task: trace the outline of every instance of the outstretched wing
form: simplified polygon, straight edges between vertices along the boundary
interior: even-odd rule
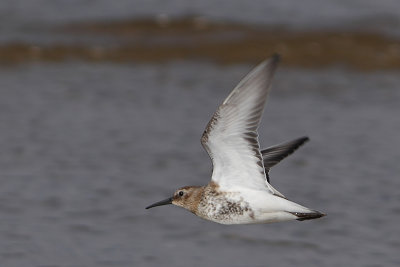
[[[212,160],[213,168],[212,181],[216,182],[221,188],[230,189],[234,187],[246,187],[258,190],[265,188],[269,189],[272,194],[276,192],[266,181],[265,171],[262,158],[259,147],[258,136],[257,130],[271,84],[272,78],[277,66],[279,59],[279,55],[274,55],[273,57],[259,65],[244,78],[240,82],[218,108],[211,119],[206,128],[201,139],[202,144]]]
[[[262,156],[263,158],[263,162],[267,179],[268,182],[270,182],[268,173],[270,169],[282,160],[291,154],[306,142],[309,141],[309,137],[303,137],[287,142],[283,143],[273,146],[267,148],[261,151]]]

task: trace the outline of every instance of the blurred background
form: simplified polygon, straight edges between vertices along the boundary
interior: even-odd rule
[[[2,0],[0,6],[0,260],[2,266],[260,266],[400,266],[400,177],[399,154],[400,110],[400,3],[396,1],[319,1],[315,0],[247,1],[228,0],[224,1],[44,0]],[[170,196],[176,188],[186,185],[202,185],[208,183],[211,173],[211,163],[199,140],[206,124],[217,107],[246,73],[274,52],[281,53],[282,59],[259,131],[262,148],[302,136],[309,136],[311,141],[270,171],[272,184],[290,199],[311,208],[326,212],[328,216],[319,220],[262,225],[226,226],[205,221],[173,205],[145,211],[145,206]]]

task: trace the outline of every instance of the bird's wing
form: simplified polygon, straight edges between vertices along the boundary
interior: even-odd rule
[[[267,148],[261,151],[264,166],[267,179],[268,182],[270,182],[268,173],[270,169],[282,160],[291,154],[306,142],[309,141],[309,137],[303,137],[287,142],[283,143],[273,146]]]
[[[245,187],[257,190],[268,189],[273,195],[276,191],[266,181],[265,171],[262,158],[259,147],[258,136],[257,130],[271,84],[271,81],[279,60],[279,56],[275,55],[271,58],[261,63],[244,78],[240,82],[218,108],[209,122],[201,138],[201,143],[212,159],[213,167],[212,181],[216,182],[221,188],[230,189],[233,187]]]

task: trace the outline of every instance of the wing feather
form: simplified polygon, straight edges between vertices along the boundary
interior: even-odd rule
[[[309,141],[309,137],[303,137],[287,142],[283,143],[273,146],[267,148],[261,151],[262,156],[263,158],[263,162],[267,178],[267,181],[270,182],[268,173],[271,168],[277,164],[282,160],[293,153],[296,150],[306,142]]]
[[[240,82],[233,90],[219,107],[207,125],[202,137],[200,141],[212,160],[213,168],[212,181],[217,182],[220,187],[230,189],[233,187],[246,187],[258,190],[265,188],[269,189],[272,194],[276,191],[266,182],[266,176],[258,139],[257,129],[260,121],[271,85],[271,81],[279,60],[279,55],[274,55],[273,57],[259,65],[244,78]]]

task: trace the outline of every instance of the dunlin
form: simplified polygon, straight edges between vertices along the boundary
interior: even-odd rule
[[[243,78],[218,108],[206,127],[201,139],[201,143],[212,159],[213,169],[211,180],[206,186],[186,186],[178,189],[171,197],[148,206],[146,209],[167,204],[173,204],[186,209],[204,219],[223,224],[243,224],[266,223],[294,220],[300,221],[319,218],[326,215],[288,200],[285,196],[271,186],[268,173],[270,168],[292,153],[309,138],[304,137],[268,148],[260,151],[257,129],[259,124],[271,85],[271,81],[279,61],[279,55],[274,54],[270,59],[263,62]]]

